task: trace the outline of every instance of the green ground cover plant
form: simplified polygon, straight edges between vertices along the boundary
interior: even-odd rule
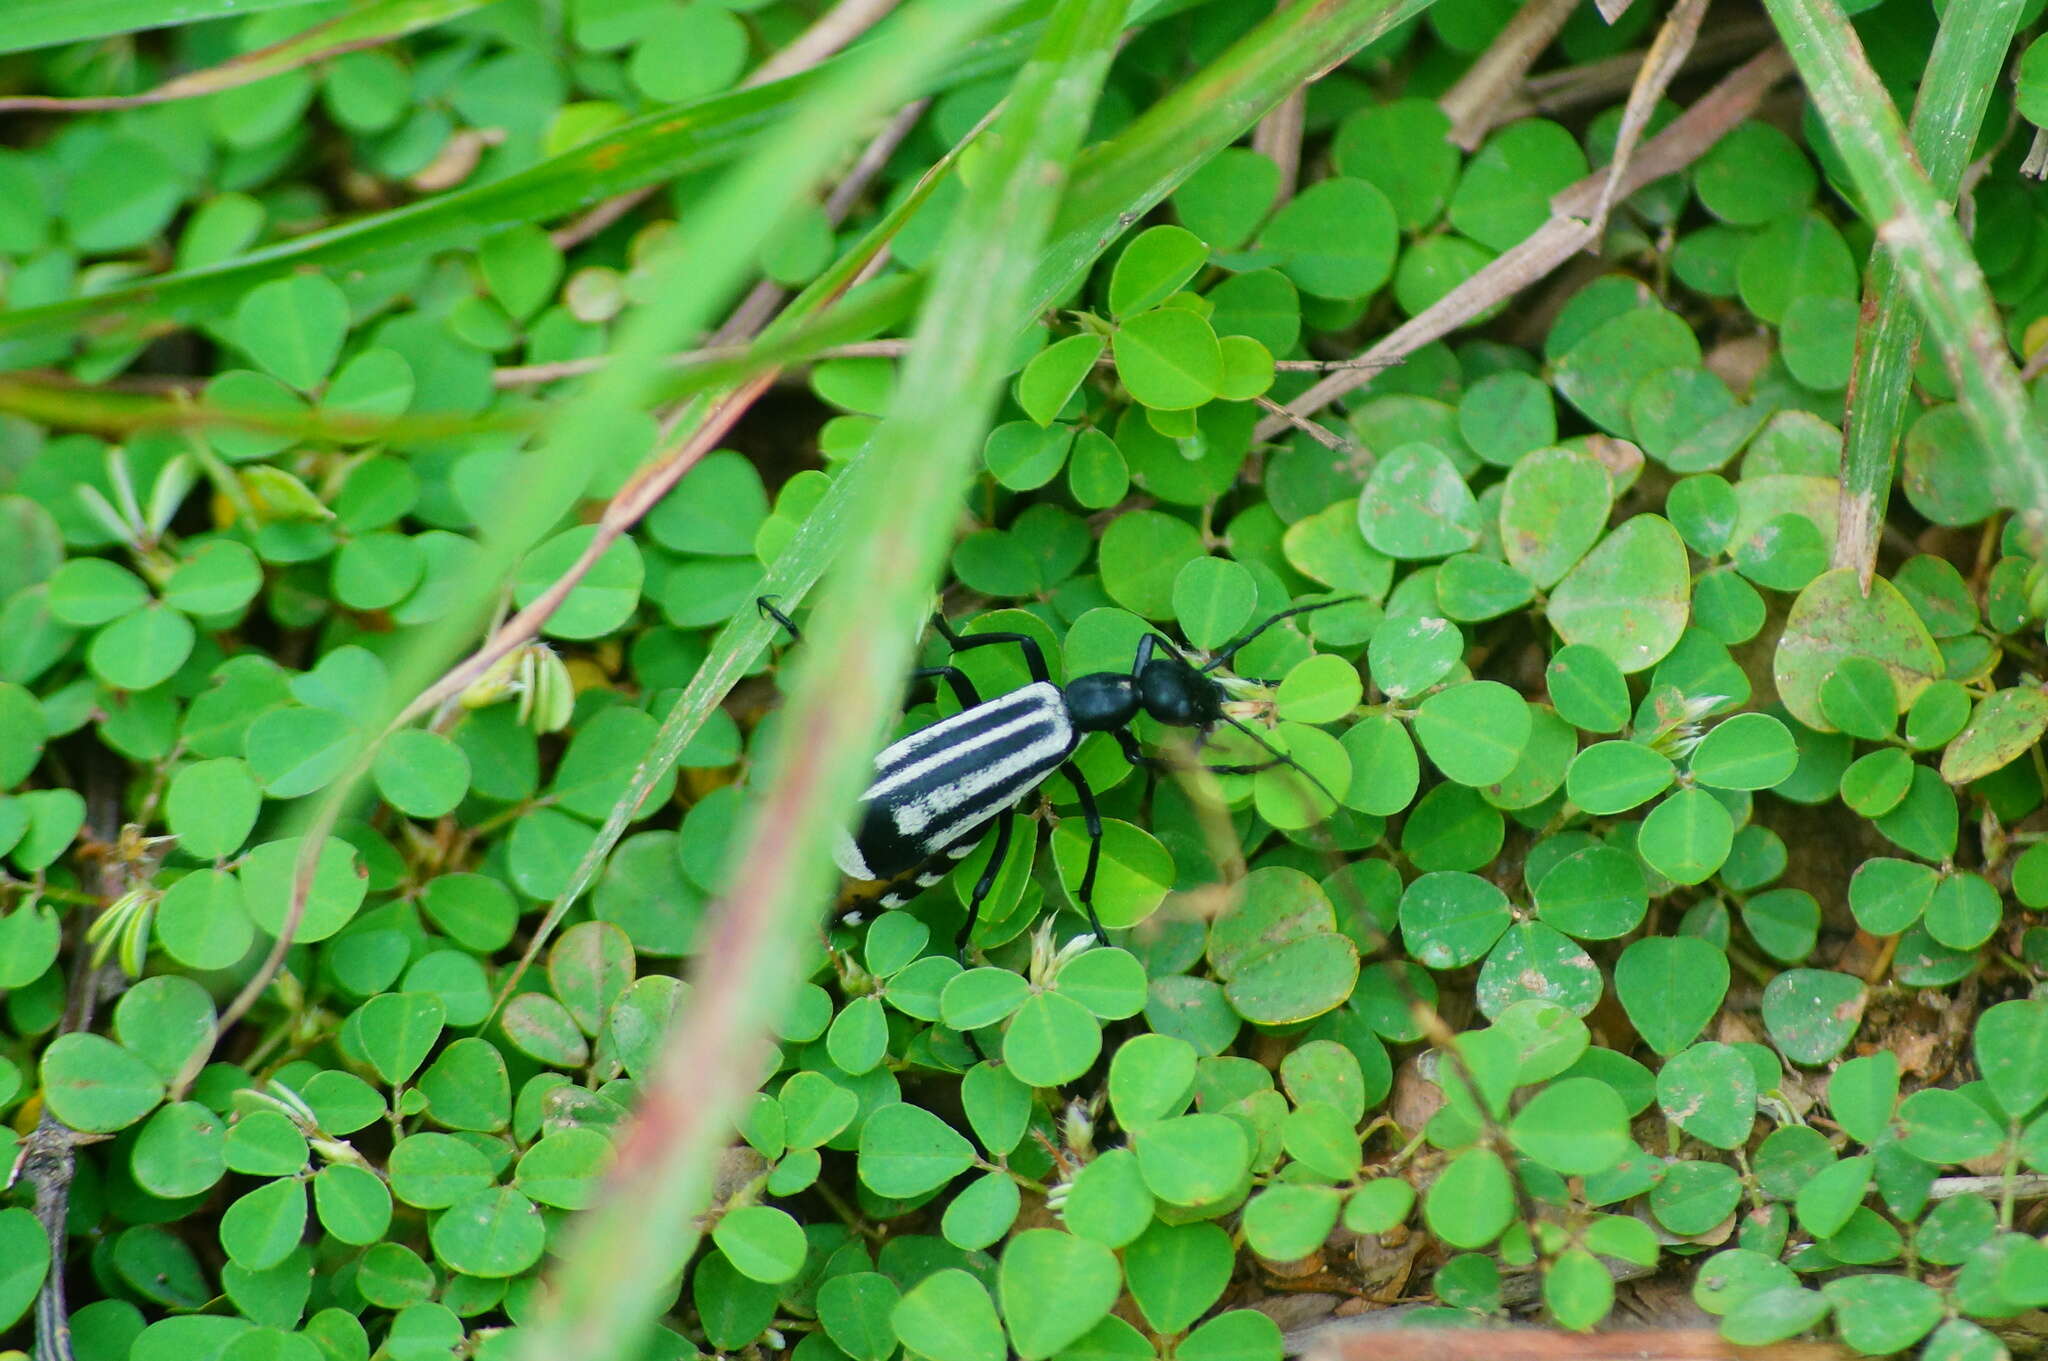
[[[1724,1341],[1977,1361],[2040,1350],[2048,1262],[2048,115],[2043,0],[1770,0],[1754,10],[1436,0],[15,0],[0,31],[0,1214],[0,1354],[49,1361],[338,1361],[795,1354],[796,1361],[1253,1361],[1358,1344],[1357,1325],[1613,1327],[1639,1279],[1667,1282]],[[927,620],[1034,639],[1059,679],[1126,668],[1149,632],[1201,658],[1304,604],[1228,659],[1233,732],[1134,726],[1158,773],[1094,733],[1074,753],[1103,812],[1098,942],[1076,901],[1090,842],[1073,783],[1046,780],[958,949],[987,843],[897,911],[835,874],[829,852],[883,744],[961,707],[908,672],[948,660]],[[985,697],[1029,679],[1013,648],[957,654]]]

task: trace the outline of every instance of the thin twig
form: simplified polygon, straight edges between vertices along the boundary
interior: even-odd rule
[[[1602,104],[1631,89],[1648,53],[1633,51],[1528,78],[1520,96],[1497,111],[1505,121],[1534,113],[1561,113],[1592,104]],[[1711,65],[1727,65],[1751,57],[1774,42],[1775,31],[1767,21],[1721,19],[1696,42],[1690,66],[1695,69]]]
[[[786,47],[763,63],[743,83],[746,88],[765,84],[797,74],[817,65],[835,54],[876,24],[896,6],[898,0],[842,0]]]
[[[1977,226],[1975,196],[1979,185],[1992,170],[2024,125],[2030,129],[2032,154],[2039,155],[2048,144],[2048,131],[2033,128],[2022,119],[2016,107],[2009,105],[2005,109],[2003,123],[1996,136],[1986,140],[1980,133],[1973,146],[1982,148],[1979,154],[1964,166],[1957,188],[1956,218],[1966,236],[1974,238]],[[2029,174],[2023,164],[2020,174]]]
[[[1338,360],[1276,360],[1274,364],[1276,371],[1333,372],[1352,370],[1365,370],[1375,372],[1398,366],[1402,360],[1362,356]]]
[[[36,1125],[23,1140],[7,1182],[25,1178],[34,1189],[34,1213],[49,1243],[50,1265],[36,1297],[35,1361],[72,1361],[71,1331],[65,1286],[70,1190],[74,1178],[76,1149],[108,1136],[76,1132],[59,1120],[46,1102]],[[99,886],[102,904],[114,902],[126,889],[127,868],[114,851],[120,840],[121,812],[119,777],[103,768],[96,770],[88,785],[90,838],[102,848]],[[118,966],[93,964],[92,947],[81,932],[77,941],[65,1009],[58,1034],[90,1033],[104,991],[117,988],[126,977]]]
[[[1301,162],[1301,146],[1305,120],[1306,92],[1305,87],[1290,95],[1258,124],[1254,131],[1252,149],[1268,156],[1279,168],[1279,182],[1272,206],[1276,209],[1293,198],[1298,181]]]
[[[317,849],[313,856],[301,855],[295,868],[292,891],[276,937],[261,966],[220,1014],[211,1040],[195,1046],[167,1090],[166,1101],[174,1103],[183,1099],[211,1056],[213,1045],[251,1010],[281,970],[304,916],[317,863]],[[316,849],[327,840],[341,813],[338,801],[330,800],[316,814],[305,834]],[[369,770],[370,754],[366,749],[342,776],[351,785]]]
[[[2005,1195],[2014,1200],[2033,1200],[2048,1199],[2048,1174],[2023,1173],[2008,1177],[1995,1175],[1979,1176],[1958,1176],[1939,1178],[1932,1183],[1929,1194],[1932,1199],[1947,1199],[1967,1195]]]
[[[785,48],[765,61],[740,84],[743,89],[794,76],[825,61],[876,23],[894,7],[898,0],[842,0]],[[555,248],[565,252],[604,231],[663,188],[662,182],[631,190],[602,202],[578,218],[549,234]]]
[[[824,207],[825,218],[836,227],[841,223],[932,103],[929,98],[921,98],[903,107],[863,150],[847,174],[827,196]]]
[[[1359,446],[1304,416],[1299,416],[1274,400],[1262,395],[1255,399],[1258,405],[1273,417],[1281,418],[1328,449],[1349,456],[1354,456],[1365,452]]]
[[[1448,139],[1468,152],[1476,149],[1488,130],[1502,120],[1497,112],[1578,5],[1578,0],[1527,0],[1452,88],[1438,99],[1439,108],[1451,121]]]
[[[1608,179],[1604,168],[1582,179],[1552,198],[1552,219],[1362,354],[1361,360],[1393,361],[1443,336],[1521,288],[1550,274],[1593,238],[1585,216],[1595,207]],[[1640,149],[1618,191],[1623,195],[1687,166],[1753,111],[1767,92],[1793,70],[1790,60],[1781,48],[1771,48],[1739,67]],[[1255,437],[1268,440],[1369,380],[1369,373],[1333,373],[1287,404],[1286,413],[1270,415],[1256,427]]]
[[[1596,238],[1604,232],[1611,206],[1619,196],[1619,188],[1642,134],[1669,85],[1689,59],[1709,0],[1679,0],[1666,17],[1631,89],[1598,202],[1589,221]]]
[[[565,253],[601,233],[645,202],[663,187],[661,182],[629,190],[603,201],[566,225],[549,233],[550,242],[559,251]]]
[[[835,227],[841,224],[852,208],[929,107],[930,99],[920,99],[902,108],[866,146],[847,174],[828,196],[823,210],[826,221]],[[748,341],[763,328],[788,297],[788,291],[771,280],[762,279],[753,288],[709,341],[712,347]]]
[[[269,57],[276,49],[295,45],[300,39],[291,39],[260,51],[247,53],[204,71],[188,73],[147,91],[130,95],[69,97],[40,95],[0,96],[0,113],[39,112],[84,113],[138,108],[207,95],[253,83],[307,65],[383,45],[391,39],[382,35],[351,40],[305,55],[299,60],[280,65],[257,65],[257,59]],[[201,77],[209,78],[210,83],[201,83]]]

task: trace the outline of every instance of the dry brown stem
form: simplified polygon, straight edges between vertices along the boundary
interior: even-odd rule
[[[1527,0],[1479,58],[1475,60],[1453,87],[1438,99],[1438,106],[1451,121],[1449,140],[1468,152],[1475,150],[1490,128],[1507,120],[1499,113],[1523,81],[1529,69],[1577,7],[1577,0]]]
[[[1607,172],[1603,169],[1576,182],[1553,198],[1553,218],[1428,308],[1361,353],[1360,360],[1386,365],[1447,334],[1519,290],[1546,277],[1595,238],[1588,218],[1607,189]],[[1766,93],[1793,70],[1789,57],[1777,47],[1758,54],[1726,77],[1669,126],[1642,146],[1617,189],[1621,196],[1688,165],[1755,110]],[[1269,415],[1257,426],[1256,437],[1268,440],[1371,379],[1371,370],[1363,368],[1329,375],[1287,405],[1286,415]]]
[[[842,0],[785,48],[767,60],[741,83],[744,89],[796,75],[823,62],[875,24],[893,8],[898,0]],[[601,233],[663,188],[659,183],[631,190],[607,199],[549,235],[558,250],[566,251]]]

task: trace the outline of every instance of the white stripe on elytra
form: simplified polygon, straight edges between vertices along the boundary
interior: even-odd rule
[[[911,734],[884,750],[877,758],[877,769],[887,772],[861,796],[865,804],[912,777],[1046,718],[1050,720],[1062,746],[1070,733],[1061,696],[1054,685],[1036,682]],[[832,850],[836,866],[851,878],[872,879],[876,876],[850,830],[840,828]],[[997,717],[1015,707],[1025,710],[1022,716],[963,743],[947,744],[943,739],[960,728]],[[924,760],[913,759],[936,741],[942,750]],[[948,810],[932,809],[926,815],[927,819]],[[915,832],[898,827],[899,835],[912,836]],[[891,771],[890,767],[905,760],[911,763]],[[1036,753],[1037,743],[1027,750]]]
[[[1061,700],[1057,688],[1049,683],[1034,683],[984,702],[904,736],[880,752],[876,758],[876,770],[884,771],[924,755],[935,742],[944,745],[949,735],[964,726],[998,717],[1014,708],[1037,709]]]
[[[992,747],[999,747],[1020,735],[1038,728],[1058,735],[1056,730],[1045,713],[1033,712],[967,738],[924,759],[891,772],[874,783],[863,797],[870,800],[881,800],[965,757]],[[1027,739],[1033,746],[1040,739]],[[954,787],[950,782],[944,788]]]
[[[887,751],[877,763],[889,773],[871,785],[863,797],[867,800],[879,799],[908,783],[967,754],[1001,742],[1007,737],[1041,722],[1049,723],[1063,742],[1066,728],[1064,704],[1056,688],[1049,684],[1028,686],[1015,694],[1030,697],[1019,716],[960,741],[945,743],[930,755],[895,768]],[[987,717],[985,709],[967,711],[934,727],[963,727],[962,719]]]
[[[833,850],[833,858],[839,869],[850,878],[861,880],[872,880],[874,876],[851,833],[841,827],[837,830]]]
[[[1008,784],[1022,782],[1018,793],[1065,750],[1069,735],[1064,722],[1047,728],[1045,736],[1015,749],[960,778],[935,787],[891,810],[892,819],[901,836],[918,838],[926,847],[938,847],[1011,801],[1006,798],[989,799],[983,796]],[[962,815],[949,825],[935,828],[935,824],[956,814]]]

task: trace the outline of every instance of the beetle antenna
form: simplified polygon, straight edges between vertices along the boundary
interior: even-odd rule
[[[1251,773],[1276,766],[1285,766],[1298,772],[1336,805],[1341,806],[1341,800],[1322,780],[1292,757],[1273,746],[1255,729],[1225,713],[1221,719],[1248,736],[1274,758],[1273,761],[1254,766],[1210,766],[1205,768],[1215,773]]]
[[[1290,608],[1276,613],[1246,633],[1228,643],[1198,670],[1207,673],[1226,663],[1240,650],[1255,640],[1274,625],[1288,618],[1337,605],[1360,601],[1366,597],[1354,594]]]

